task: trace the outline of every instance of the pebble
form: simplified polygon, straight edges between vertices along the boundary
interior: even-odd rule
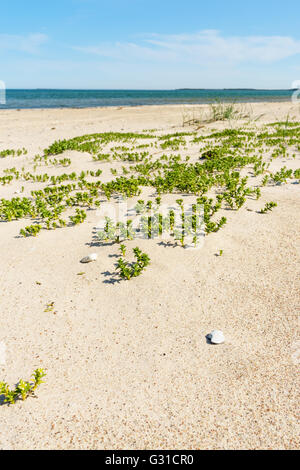
[[[79,262],[84,263],[89,263],[93,261],[96,261],[98,256],[97,255],[96,253],[93,253],[87,256],[80,260],[82,261]]]
[[[224,343],[225,339],[223,332],[220,330],[214,330],[209,334],[207,336],[211,343],[215,344],[219,344]]]

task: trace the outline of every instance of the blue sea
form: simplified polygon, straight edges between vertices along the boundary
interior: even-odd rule
[[[30,90],[20,89],[16,90],[8,89],[6,92],[6,104],[0,104],[0,109],[50,108],[79,108],[113,106],[128,106],[186,104],[200,104],[211,103],[217,100],[232,102],[277,102],[290,100],[292,95],[292,90],[265,90],[243,89],[226,89],[222,90],[204,89],[155,90],[70,90],[38,89]]]

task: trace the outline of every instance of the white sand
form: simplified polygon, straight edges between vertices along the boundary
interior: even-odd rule
[[[0,408],[0,449],[7,449],[292,449],[299,448],[299,430],[296,413],[299,401],[299,337],[300,185],[288,184],[280,187],[271,186],[262,189],[262,198],[258,201],[251,200],[238,212],[226,211],[228,222],[224,229],[207,237],[202,250],[188,251],[181,248],[163,248],[154,241],[130,242],[129,247],[138,245],[151,255],[151,264],[142,276],[129,282],[105,283],[109,278],[102,273],[114,270],[116,247],[89,247],[98,220],[94,212],[90,214],[87,222],[77,227],[41,232],[37,238],[20,239],[16,237],[25,220],[0,224],[1,254],[0,340],[6,344],[6,364],[0,366],[0,379],[14,385],[20,378],[27,379],[36,367],[47,368],[46,382],[37,391],[38,398]],[[5,168],[30,166],[33,156],[57,139],[104,131],[137,131],[154,128],[166,133],[181,130],[183,106],[146,107],[115,109],[0,111],[0,149],[26,147],[29,151],[28,156],[0,159],[0,175]],[[281,120],[289,114],[300,122],[299,106],[289,103],[251,105],[252,119],[265,113],[256,123]],[[88,156],[71,152],[75,169],[96,169],[100,166]],[[39,184],[15,183],[0,187],[0,197],[12,197],[15,190],[24,184],[25,192],[37,188]],[[218,346],[208,345],[204,336],[216,327],[225,333],[226,343]],[[277,201],[278,207],[265,216],[256,213],[269,200]],[[294,160],[276,161],[277,166],[300,167],[300,152]],[[82,266],[78,261],[91,252],[98,253],[98,261]],[[68,169],[39,167],[37,173],[57,174]],[[44,312],[46,303],[55,302],[55,312]],[[203,130],[225,126],[219,123],[207,125]],[[214,255],[221,249],[225,250],[222,258]],[[85,276],[76,275],[85,270]]]

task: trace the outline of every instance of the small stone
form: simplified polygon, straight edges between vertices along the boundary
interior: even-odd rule
[[[219,344],[224,343],[225,339],[223,332],[220,330],[213,330],[209,335],[208,333],[207,337],[213,345],[214,344]]]
[[[83,258],[80,262],[83,263],[89,263],[97,260],[97,256],[98,257],[96,253],[93,253]]]

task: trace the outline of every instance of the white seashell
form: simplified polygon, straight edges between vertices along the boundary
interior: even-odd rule
[[[83,263],[89,263],[93,261],[96,261],[98,256],[96,253],[93,253],[83,258],[80,262]]]
[[[211,342],[211,343],[215,344],[219,344],[224,343],[225,339],[223,332],[220,330],[214,330],[209,334],[208,333],[207,337]]]

